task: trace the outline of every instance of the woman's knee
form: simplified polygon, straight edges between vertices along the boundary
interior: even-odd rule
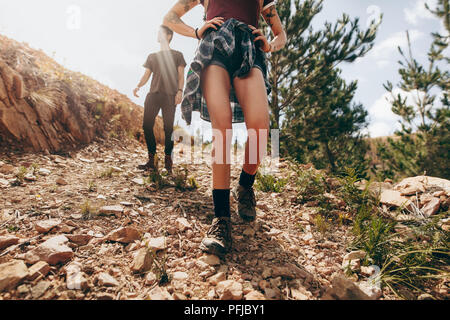
[[[221,131],[231,130],[232,128],[232,120],[231,111],[230,114],[224,113],[218,114],[214,114],[210,113],[210,117],[213,130],[214,129]]]
[[[263,116],[259,117],[256,117],[252,119],[248,120],[246,120],[246,125],[248,130],[253,130],[259,132],[257,133],[264,131],[269,131],[270,127],[269,119]]]

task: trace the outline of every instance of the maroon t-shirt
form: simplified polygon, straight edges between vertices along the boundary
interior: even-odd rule
[[[216,17],[223,17],[225,21],[234,18],[249,25],[256,27],[258,27],[259,21],[259,14],[267,8],[275,4],[276,0],[264,0],[262,9],[260,6],[260,0],[209,0],[209,4],[207,9],[206,16],[207,20],[210,20]],[[199,0],[204,5],[205,0]]]

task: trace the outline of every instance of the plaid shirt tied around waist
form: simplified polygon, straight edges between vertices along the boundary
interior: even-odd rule
[[[239,45],[243,56],[243,60],[240,68],[237,72],[237,76],[241,78],[246,76],[253,67],[257,54],[256,50],[260,50],[267,70],[267,61],[264,52],[255,46],[254,37],[251,30],[248,25],[235,19],[228,19],[217,31],[212,29],[201,41],[196,51],[195,57],[190,67],[187,77],[186,85],[183,100],[181,106],[183,119],[190,125],[192,120],[192,111],[199,111],[202,119],[210,123],[210,119],[206,103],[203,97],[200,83],[202,70],[209,65],[213,57],[214,50],[217,50],[226,57],[232,56],[237,46]],[[244,122],[244,115],[235,93],[234,88],[232,88],[230,94],[230,98],[232,113],[232,119],[233,123],[240,123]],[[267,78],[267,72],[263,72],[265,83],[268,95],[271,91],[271,86]],[[237,33],[240,33],[241,42],[237,44],[235,40]]]

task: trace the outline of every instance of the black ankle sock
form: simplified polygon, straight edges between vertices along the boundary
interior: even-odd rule
[[[214,190],[213,191],[213,199],[214,203],[215,217],[219,218],[220,217],[229,217],[231,216],[230,209],[230,191],[229,189],[225,190],[216,189]]]
[[[250,188],[253,187],[255,180],[256,175],[251,175],[242,170],[239,183],[240,185],[246,188]]]

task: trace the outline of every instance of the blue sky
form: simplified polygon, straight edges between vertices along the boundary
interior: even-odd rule
[[[42,50],[70,69],[84,73],[125,94],[138,104],[143,105],[147,88],[141,92],[141,98],[137,99],[131,95],[143,72],[142,65],[149,53],[160,50],[157,40],[157,28],[161,23],[163,16],[175,1],[136,0],[120,1],[97,0],[93,1],[83,0],[42,0],[38,1],[26,0],[0,0],[0,33],[20,41],[27,42],[30,46]],[[386,92],[382,85],[388,80],[396,83],[399,79],[397,72],[399,55],[396,47],[406,45],[406,30],[410,31],[414,53],[419,61],[426,62],[426,54],[431,42],[431,32],[443,30],[441,23],[426,11],[424,7],[425,2],[432,4],[437,0],[324,0],[324,10],[316,17],[313,23],[314,28],[320,28],[325,21],[333,22],[345,12],[352,17],[359,17],[363,27],[381,12],[384,16],[373,51],[353,64],[344,64],[340,66],[346,79],[360,81],[355,101],[363,104],[370,114],[369,134],[374,137],[393,134],[398,122],[386,101]],[[183,52],[188,63],[192,60],[197,43],[197,40],[175,36],[172,47]],[[187,24],[195,27],[200,25],[203,14],[203,8],[199,6],[190,12],[184,19]],[[183,125],[178,109],[176,121]],[[201,123],[204,131],[210,126],[206,123]],[[193,120],[199,119],[197,114]]]

